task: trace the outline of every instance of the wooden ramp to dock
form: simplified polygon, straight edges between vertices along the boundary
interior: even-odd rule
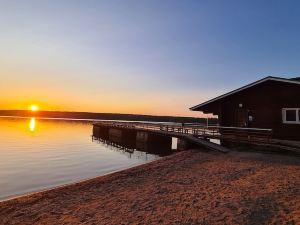
[[[153,130],[141,128],[135,128],[140,131],[144,131],[158,134],[166,136],[174,137],[183,139],[192,143],[198,146],[202,147],[215,151],[226,153],[230,151],[229,149],[220,145],[216,144],[204,139],[196,137],[190,134],[184,133],[173,132],[169,131],[159,130]]]
[[[206,140],[202,139],[189,135],[185,135],[185,139],[198,145],[201,146],[208,148],[208,149],[221,152],[226,153],[230,151],[229,149],[225,147],[211,142]]]

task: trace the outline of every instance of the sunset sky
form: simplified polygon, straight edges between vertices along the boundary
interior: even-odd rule
[[[0,109],[27,109],[29,105],[36,104],[42,110],[109,112],[144,114],[196,116],[200,113],[190,112],[187,108],[223,93],[269,75],[287,77],[300,77],[300,1],[239,1],[189,0],[185,1],[165,0],[135,0],[111,0],[107,1],[85,0],[18,0],[0,0]]]

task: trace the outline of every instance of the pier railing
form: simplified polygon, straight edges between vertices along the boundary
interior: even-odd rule
[[[163,131],[170,133],[178,133],[189,134],[198,137],[203,138],[222,139],[236,141],[248,142],[252,142],[269,143],[272,137],[272,129],[252,128],[235,127],[213,126],[207,126],[203,124],[179,123],[164,123],[142,122],[133,122],[105,121],[101,121],[96,123],[101,125],[113,127],[118,127],[135,129],[139,129]]]

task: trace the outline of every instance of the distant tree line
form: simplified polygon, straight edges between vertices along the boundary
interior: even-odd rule
[[[54,118],[84,119],[114,120],[138,121],[161,122],[167,122],[190,123],[207,123],[207,119],[205,118],[188,117],[172,116],[164,116],[144,115],[130,114],[108,113],[103,113],[81,112],[72,112],[50,111],[38,111],[34,112],[26,110],[0,110],[0,116],[8,116],[31,117]],[[214,126],[218,122],[216,118],[209,118],[209,124]]]

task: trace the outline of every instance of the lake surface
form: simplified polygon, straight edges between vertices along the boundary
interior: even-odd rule
[[[158,155],[150,154],[135,150],[129,152],[92,139],[92,122],[25,118],[0,118],[0,200],[6,199],[20,195],[51,188],[57,186],[82,180],[138,165],[160,158]]]

